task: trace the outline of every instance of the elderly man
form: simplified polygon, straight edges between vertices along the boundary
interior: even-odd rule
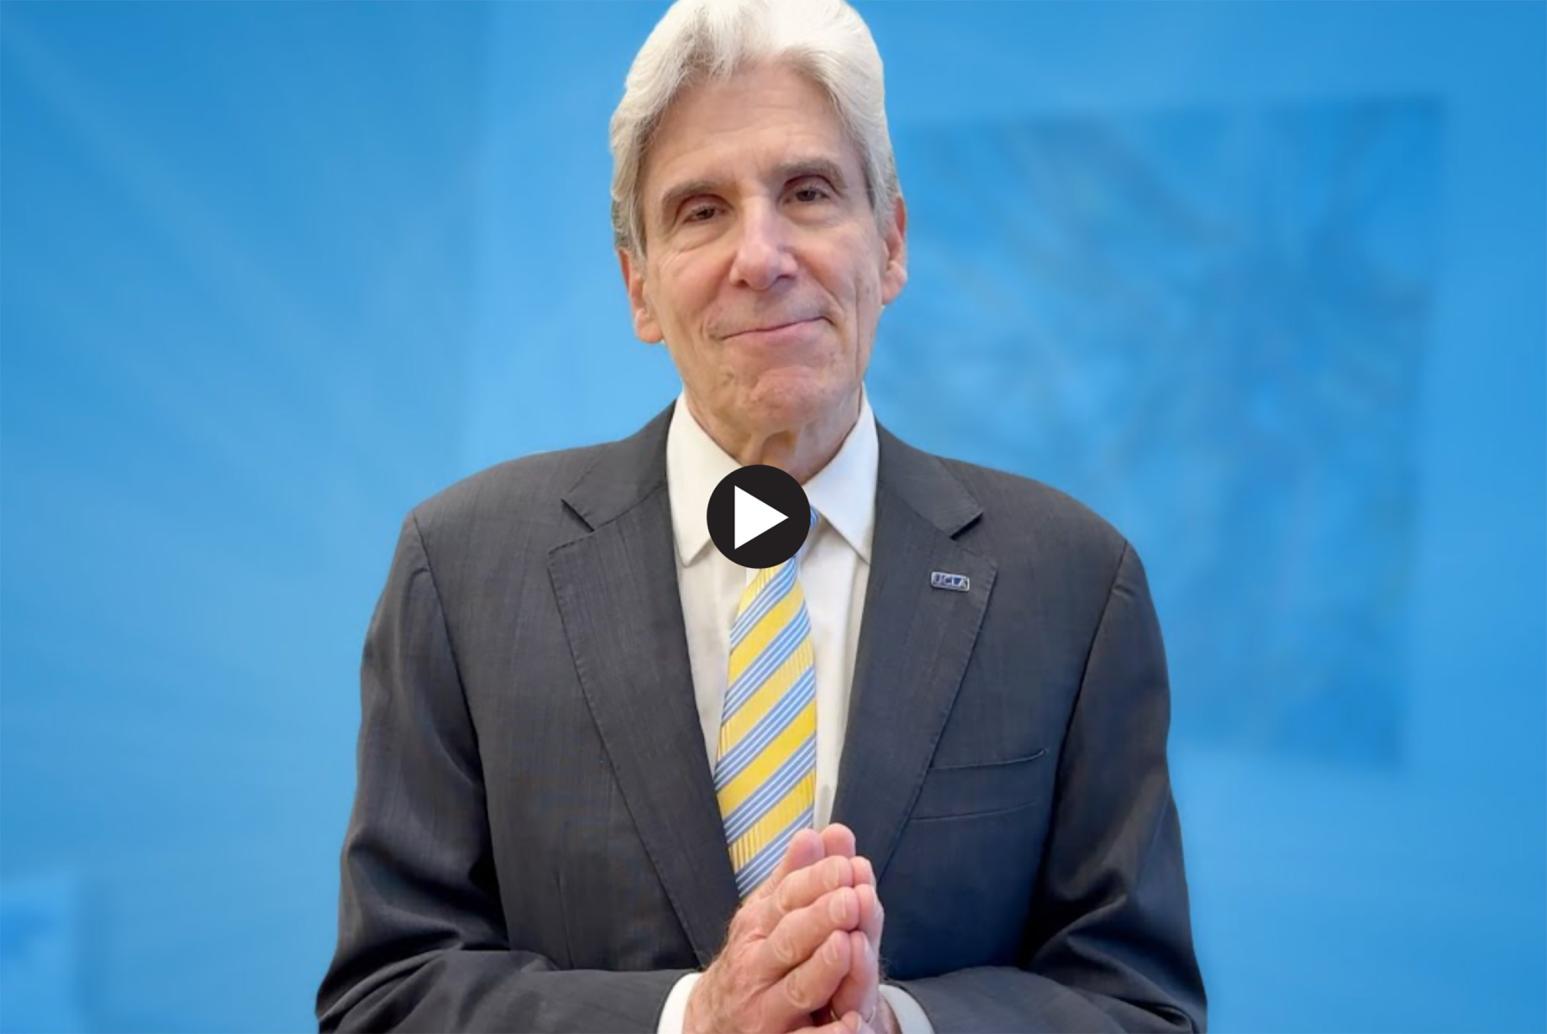
[[[668,11],[636,57],[611,126],[617,248],[637,336],[665,344],[684,384],[679,398],[628,440],[508,462],[456,485],[410,513],[364,647],[358,793],[344,844],[339,948],[317,997],[321,1029],[780,1031],[1203,1029],[1205,998],[1192,947],[1178,819],[1167,774],[1168,687],[1161,641],[1140,560],[1119,534],[1079,504],[1036,482],[919,452],[877,424],[862,386],[881,311],[906,284],[906,219],[885,122],[881,62],[866,26],[841,0],[683,0]],[[751,463],[779,467],[804,484],[814,521],[801,552],[776,568],[748,571],[717,552],[706,528],[706,501],[723,476]]]

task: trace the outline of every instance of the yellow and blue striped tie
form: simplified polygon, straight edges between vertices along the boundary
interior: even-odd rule
[[[722,714],[714,781],[739,895],[744,899],[777,865],[791,838],[814,819],[816,728],[814,657],[805,600],[797,575],[798,563],[813,537],[809,535],[800,552],[778,567],[759,570],[742,592],[731,634],[727,689]],[[818,515],[811,511],[813,534]]]

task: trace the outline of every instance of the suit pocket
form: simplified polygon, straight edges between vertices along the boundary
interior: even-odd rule
[[[1019,810],[1044,798],[1048,767],[1045,761],[1046,747],[1026,756],[998,761],[963,764],[938,764],[927,771],[911,815],[913,821],[984,816]]]

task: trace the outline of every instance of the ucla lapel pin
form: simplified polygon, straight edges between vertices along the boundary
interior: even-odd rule
[[[931,573],[931,584],[933,588],[964,592],[968,592],[970,588],[970,579],[967,575],[935,571]]]

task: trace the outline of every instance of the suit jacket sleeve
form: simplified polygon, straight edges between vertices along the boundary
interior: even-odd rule
[[[1054,809],[1019,967],[981,967],[899,983],[917,999],[938,1031],[1204,1030],[1205,994],[1193,949],[1178,816],[1170,787],[1166,755],[1170,697],[1163,646],[1143,568],[1137,555],[1125,544],[1090,650],[1062,750]]]
[[[601,1031],[653,1030],[664,1001],[682,971],[635,972],[561,971],[545,956],[508,941],[492,859],[480,755],[433,573],[413,515],[404,523],[387,583],[368,630],[362,665],[357,791],[342,853],[339,933],[336,953],[320,987],[316,1004],[320,1030],[568,1030]]]

